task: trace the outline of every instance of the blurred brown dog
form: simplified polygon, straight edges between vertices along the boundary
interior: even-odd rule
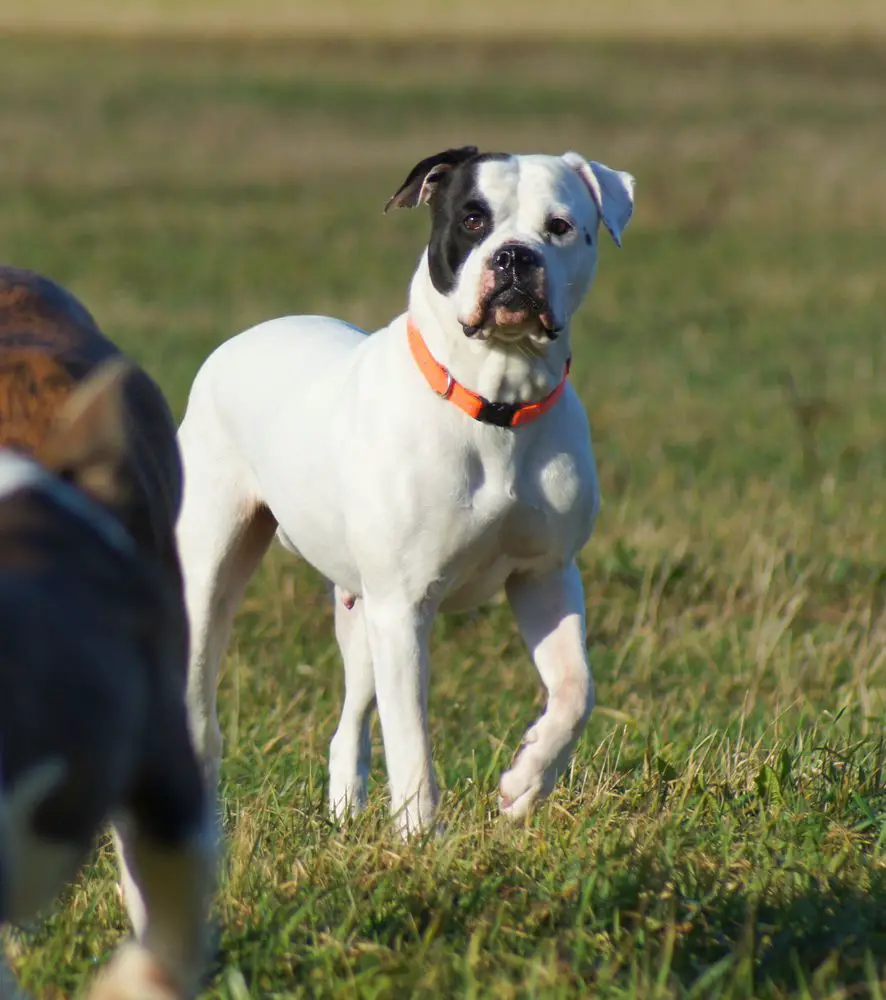
[[[207,908],[213,883],[215,836],[187,726],[184,698],[188,634],[174,530],[183,488],[174,421],[160,390],[144,372],[125,360],[78,301],[58,285],[30,272],[0,267],[0,621],[0,922],[28,920],[71,878],[105,821],[114,820],[121,860],[124,897],[135,932],[135,942],[122,948],[92,989],[94,998],[183,998],[196,992],[203,967]],[[0,997],[13,996],[12,978],[0,968]]]

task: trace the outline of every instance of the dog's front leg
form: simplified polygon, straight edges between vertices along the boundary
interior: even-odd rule
[[[207,915],[215,874],[217,833],[212,822],[206,821],[178,843],[160,844],[129,818],[118,822],[115,830],[122,867],[121,878],[126,906],[133,925],[135,940],[123,945],[97,979],[89,994],[89,1000],[188,1000],[196,994],[207,953]]]
[[[176,684],[157,695],[152,708],[152,722],[147,732],[142,761],[123,812],[114,825],[121,870],[121,888],[136,939],[119,950],[92,989],[89,1000],[187,1000],[196,994],[207,956],[209,908],[216,875],[218,839],[213,799],[204,789],[200,766],[189,737],[184,701]]]
[[[391,808],[399,829],[406,836],[430,829],[437,808],[438,794],[431,758],[428,724],[429,636],[434,610],[423,603],[416,604],[401,596],[374,597],[372,593],[364,592],[363,603],[368,642],[375,673],[376,697],[381,725],[391,793]]]
[[[539,576],[514,576],[507,582],[507,594],[522,634],[548,693],[548,702],[544,714],[528,731],[513,767],[502,776],[500,787],[500,806],[503,813],[511,818],[521,818],[529,812],[535,802],[550,792],[558,776],[566,767],[594,704],[594,685],[586,654],[583,587],[574,561],[566,569]]]

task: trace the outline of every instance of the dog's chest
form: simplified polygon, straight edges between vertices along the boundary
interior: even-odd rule
[[[550,550],[555,539],[557,513],[545,495],[538,470],[532,475],[523,470],[501,463],[488,463],[483,469],[482,479],[466,492],[462,500],[464,512],[468,521],[467,532],[469,544],[482,545],[484,541],[494,545],[496,554],[510,559],[527,560],[542,557]]]
[[[486,454],[475,452],[467,455],[462,463],[460,488],[454,492],[451,514],[451,530],[439,553],[443,578],[447,580],[450,595],[444,604],[461,607],[484,599],[500,587],[511,573],[522,570],[541,570],[564,563],[589,536],[596,507],[596,488],[592,469],[584,468],[579,457],[567,451],[522,455],[514,450],[503,449]]]
[[[503,550],[518,556],[548,549],[559,544],[575,531],[580,531],[594,504],[592,495],[596,489],[593,473],[580,456],[569,450],[546,449],[500,465],[493,462],[487,465],[492,507],[499,502],[501,519],[501,545]],[[477,499],[482,508],[484,498],[482,492]]]

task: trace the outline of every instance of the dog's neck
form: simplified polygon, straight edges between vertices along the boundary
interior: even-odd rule
[[[554,390],[562,379],[570,353],[568,324],[544,351],[536,351],[526,342],[509,344],[496,340],[486,340],[482,334],[472,339],[465,335],[449,301],[434,289],[426,266],[420,266],[413,280],[410,295],[409,314],[435,359],[449,370],[453,378],[467,388],[491,401],[510,403],[527,403],[541,400]]]

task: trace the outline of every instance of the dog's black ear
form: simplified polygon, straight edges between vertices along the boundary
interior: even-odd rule
[[[62,406],[38,456],[49,469],[78,488],[105,507],[118,511],[131,500],[134,484],[128,457],[125,397],[127,383],[137,374],[137,369],[129,362],[121,358],[113,358],[92,372],[71,394]]]
[[[459,148],[449,149],[425,158],[413,167],[403,184],[387,203],[384,209],[385,213],[391,208],[413,208],[420,204],[426,203],[432,195],[437,182],[441,176],[459,164],[477,155],[478,149],[474,146],[465,146]]]

